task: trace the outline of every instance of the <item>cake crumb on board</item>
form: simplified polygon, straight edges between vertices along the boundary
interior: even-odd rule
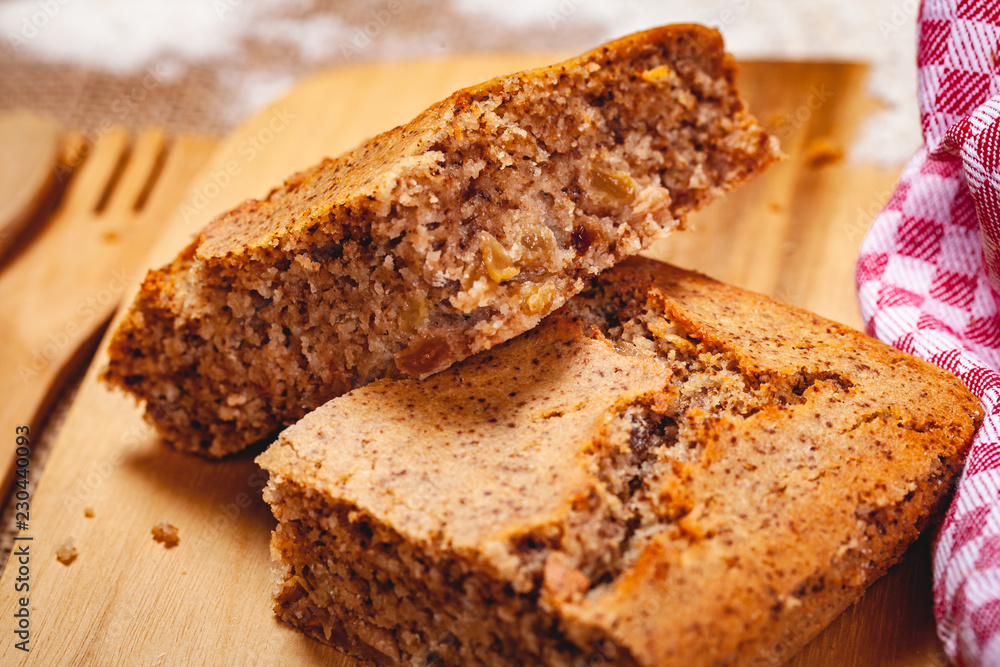
[[[814,168],[818,168],[833,164],[841,160],[844,156],[843,149],[839,146],[829,137],[817,137],[810,142],[806,150],[806,159],[809,166]]]
[[[56,551],[56,559],[65,566],[69,566],[78,556],[78,552],[74,544],[73,538],[71,536],[66,538]]]
[[[152,528],[151,532],[154,540],[164,545],[165,548],[172,548],[177,546],[180,540],[179,536],[179,532],[177,528],[166,520],[162,520]]]

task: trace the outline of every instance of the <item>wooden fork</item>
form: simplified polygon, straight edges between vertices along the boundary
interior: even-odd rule
[[[215,140],[182,137],[170,142],[161,130],[147,130],[134,137],[125,129],[115,129],[98,138],[74,175],[54,216],[34,241],[0,271],[0,398],[0,492],[8,489],[13,476],[16,448],[15,427],[26,424],[36,435],[40,422],[67,379],[88,358],[128,285],[135,281],[135,271],[164,221],[179,203],[193,175],[202,167],[215,147]]]
[[[0,115],[0,211],[0,260],[13,247],[20,234],[47,200],[55,179],[59,147],[60,127],[54,119],[25,111],[13,111]]]

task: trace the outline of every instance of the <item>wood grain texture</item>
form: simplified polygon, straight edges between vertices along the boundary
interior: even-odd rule
[[[250,453],[217,463],[173,452],[157,440],[130,399],[96,384],[96,372],[107,362],[102,343],[33,496],[30,528],[32,653],[24,655],[8,640],[0,645],[1,664],[240,664],[355,665],[354,661],[275,621],[269,598],[277,578],[269,557],[268,536],[274,522],[259,493],[264,480]],[[817,166],[819,140],[845,149],[873,106],[863,95],[864,68],[856,65],[755,63],[744,66],[740,83],[755,112],[781,138],[789,159],[692,221],[692,228],[657,245],[650,254],[780,298],[857,327],[852,277],[854,260],[864,229],[889,193],[898,172],[843,160]],[[350,147],[370,135],[404,121],[453,90],[492,75],[554,60],[549,56],[475,58],[331,71],[309,80],[251,120],[223,144],[193,182],[165,233],[144,264],[157,267],[170,259],[209,218],[249,196],[261,196],[292,172]],[[926,544],[916,550],[792,661],[797,665],[858,664],[941,665],[930,617]],[[16,603],[16,563],[11,561],[0,580],[0,613],[9,620]],[[163,518],[179,527],[181,544],[169,550],[151,540],[150,528]],[[80,556],[68,567],[55,561],[55,548],[72,535]]]
[[[206,162],[217,142],[208,139],[182,138],[168,148],[163,131],[149,130],[137,136],[133,146],[129,132],[118,128],[102,136],[72,180],[54,217],[30,244],[7,264],[0,275],[0,303],[4,303],[4,317],[0,322],[0,335],[5,343],[0,354],[0,394],[6,398],[0,405],[0,433],[12,433],[18,423],[36,427],[67,377],[93,354],[95,337],[102,332],[124,292],[140,275],[137,268],[160,230],[160,223],[170,216],[193,175]],[[9,480],[16,447],[13,438],[0,438],[0,481]],[[150,187],[150,196],[140,201]]]
[[[17,237],[31,221],[34,213],[42,204],[54,178],[59,148],[60,128],[55,119],[25,111],[14,111],[0,115],[0,146],[4,146],[0,158],[0,257],[4,256],[13,245]]]

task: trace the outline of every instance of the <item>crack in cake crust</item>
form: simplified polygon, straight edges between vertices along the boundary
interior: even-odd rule
[[[683,222],[686,215],[768,166],[777,156],[776,146],[746,109],[734,88],[735,66],[716,31],[696,26],[672,26],[630,36],[560,65],[499,78],[454,94],[409,123],[372,139],[351,153],[295,175],[261,201],[250,201],[215,219],[171,265],[150,273],[133,307],[112,340],[105,379],[147,402],[147,417],[176,446],[214,456],[234,452],[292,422],[334,396],[381,377],[424,376],[529,329],[582,288],[589,277],[636,253]]]
[[[651,261],[631,259],[607,273],[533,331],[426,380],[380,381],[332,401],[290,428],[257,460],[272,474],[265,495],[279,521],[272,543],[275,557],[291,567],[275,607],[281,619],[357,653],[364,644],[391,664],[424,664],[430,651],[443,664],[730,664],[765,655],[787,658],[894,563],[945,499],[982,411],[954,376],[814,315]]]

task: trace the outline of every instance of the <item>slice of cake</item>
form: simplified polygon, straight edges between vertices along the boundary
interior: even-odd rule
[[[627,37],[561,64],[503,77],[455,93],[409,123],[378,136],[348,154],[296,175],[261,201],[250,201],[214,220],[174,262],[150,274],[111,343],[107,380],[145,400],[147,418],[177,447],[217,457],[270,435],[333,397],[383,376],[424,376],[529,329],[583,287],[586,278],[635,253],[683,222],[686,214],[724,193],[776,159],[777,148],[746,110],[734,87],[735,65],[715,30],[688,25],[659,28]]]
[[[272,536],[272,554],[288,567],[275,603],[279,618],[356,656],[390,664],[509,665],[679,665],[780,664],[856,598],[901,555],[945,500],[982,412],[977,401],[954,376],[861,334],[782,303],[648,260],[631,259],[601,276],[534,330],[427,379],[381,380],[331,401],[290,427],[257,461],[271,473],[265,496],[279,522]]]

